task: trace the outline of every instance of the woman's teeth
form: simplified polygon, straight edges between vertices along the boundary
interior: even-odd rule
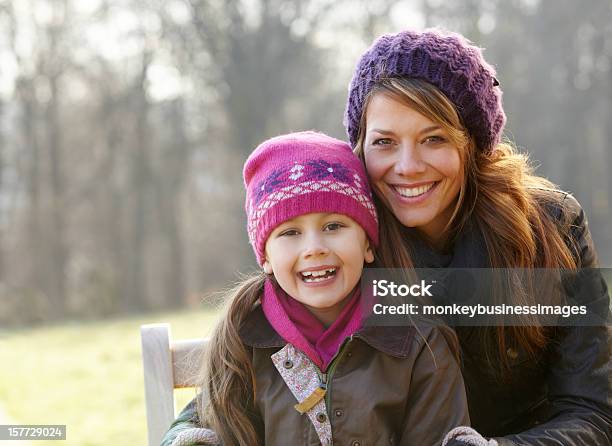
[[[336,268],[331,269],[316,271],[308,271],[300,273],[303,281],[308,283],[313,282],[320,282],[328,279],[336,274]]]
[[[395,190],[403,197],[415,197],[423,194],[430,190],[437,182],[433,182],[426,185],[421,186],[412,188],[394,186]]]

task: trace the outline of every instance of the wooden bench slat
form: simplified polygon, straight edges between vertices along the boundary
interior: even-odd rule
[[[191,339],[172,342],[171,349],[173,362],[174,380],[174,388],[180,388],[195,387],[199,385],[203,352],[208,339]]]
[[[176,417],[175,407],[174,388],[194,387],[198,385],[198,378],[201,368],[202,354],[208,339],[192,339],[171,341],[171,332],[169,324],[150,324],[141,326],[141,336],[147,424],[148,440],[149,446],[158,446],[169,427]]]

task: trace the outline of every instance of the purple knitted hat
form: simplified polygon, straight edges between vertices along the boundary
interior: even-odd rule
[[[495,76],[495,69],[484,60],[480,49],[469,42],[461,35],[454,33],[443,33],[436,30],[427,30],[422,32],[408,31],[380,36],[362,56],[357,65],[349,89],[349,94],[344,118],[344,122],[352,147],[356,145],[364,102],[368,94],[376,82],[383,78],[402,77],[418,78],[428,82],[440,89],[455,106],[464,124],[475,140],[479,149],[485,151],[491,151],[500,140],[506,117],[502,107],[501,90]]]
[[[279,136],[265,141],[254,150],[244,165],[243,174],[246,191],[246,210],[248,221],[248,235],[260,265],[265,261],[265,244],[271,232],[285,221],[304,214],[322,212],[345,214],[361,225],[374,246],[378,246],[378,221],[365,170],[361,162],[353,153],[348,144],[320,133],[310,131]]]

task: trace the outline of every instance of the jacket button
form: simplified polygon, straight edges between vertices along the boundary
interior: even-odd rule
[[[327,419],[327,417],[325,413],[321,412],[316,415],[317,422],[324,423]]]
[[[352,357],[353,353],[349,351],[348,353],[347,351],[347,356],[348,358]]]
[[[283,364],[284,368],[289,369],[293,368],[293,362],[290,360],[285,360]]]
[[[360,442],[356,440],[354,440],[351,444],[351,446],[361,446],[361,442]]]
[[[336,409],[335,412],[335,416],[339,418],[343,416],[344,413],[342,409]]]
[[[515,349],[509,348],[507,350],[507,355],[510,359],[514,360],[518,358],[518,353]]]

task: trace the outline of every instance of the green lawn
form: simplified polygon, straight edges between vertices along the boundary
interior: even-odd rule
[[[194,310],[187,312],[167,313],[104,321],[72,323],[59,326],[4,332],[0,332],[0,404],[15,422],[23,424],[67,424],[67,441],[35,442],[41,445],[110,446],[146,444],[144,397],[139,327],[142,323],[171,322],[173,338],[193,338],[207,335],[216,317],[215,311]],[[194,396],[194,389],[177,391],[177,411]]]

